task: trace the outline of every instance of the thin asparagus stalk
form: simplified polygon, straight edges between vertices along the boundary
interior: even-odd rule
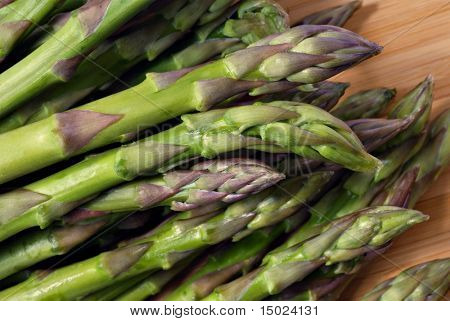
[[[395,96],[396,94],[396,90],[387,88],[375,88],[358,92],[350,96],[331,110],[330,113],[334,115],[334,116],[343,120],[353,120],[363,118],[378,117],[386,108]]]
[[[219,287],[209,296],[204,300],[259,300],[271,295],[277,294],[295,282],[300,281],[323,264],[329,265],[347,261],[366,253],[381,248],[410,227],[426,220],[426,216],[417,211],[392,207],[375,207],[363,210],[332,221],[316,236],[306,241],[287,248],[283,247],[266,255],[260,268],[256,269],[250,273],[229,283]]]
[[[398,202],[399,195],[399,191],[403,191],[402,202],[401,206],[410,208],[414,207],[417,202],[439,176],[444,168],[450,163],[450,135],[449,131],[450,121],[450,109],[447,109],[439,115],[431,125],[430,128],[428,140],[423,147],[405,166],[401,171],[400,175],[394,176],[391,182],[386,189],[379,193],[372,203],[375,205],[384,204],[389,204],[393,202]],[[408,187],[412,184],[413,188],[409,191]]]
[[[0,195],[0,241],[25,229],[35,226],[46,227],[52,222],[87,201],[98,193],[141,175],[159,171],[167,171],[171,167],[192,158],[200,156],[212,158],[219,154],[243,148],[269,150],[273,151],[275,146],[312,159],[328,160],[358,171],[371,171],[379,165],[379,161],[364,150],[360,141],[346,124],[320,109],[310,105],[288,102],[274,102],[269,105],[253,105],[182,116],[183,123],[173,128],[130,145],[123,146],[88,158],[81,162],[48,177],[19,189]]]
[[[390,146],[398,144],[421,133],[428,122],[430,116],[433,97],[433,92],[434,82],[433,78],[430,74],[426,79],[419,84],[397,103],[388,115],[388,118],[395,119],[411,117],[415,119],[413,124],[406,130],[399,135],[394,140],[390,142]]]
[[[272,88],[276,86],[264,86],[250,91],[250,96],[254,96],[258,101],[267,102],[279,100],[307,103],[328,111],[334,107],[340,98],[344,95],[345,91],[350,85],[349,83],[330,82],[326,81],[315,84],[310,84],[298,86],[295,84],[287,82],[274,83],[273,85],[278,85],[277,88]],[[273,93],[265,93],[269,90],[278,91]]]
[[[0,249],[0,280],[27,267],[51,257],[64,254],[113,223],[135,211],[144,211],[157,206],[170,206],[173,210],[184,211],[189,210],[193,216],[207,214],[206,210],[212,206],[216,210],[251,194],[257,193],[283,179],[283,175],[276,172],[262,163],[244,159],[230,159],[219,161],[210,161],[198,164],[188,171],[173,171],[155,178],[146,179],[126,184],[111,190],[73,211],[63,218],[64,226],[55,226],[39,231],[32,232],[4,244]]]
[[[256,207],[252,211],[254,218],[247,224],[246,228],[234,235],[233,240],[237,241],[259,229],[273,225],[293,215],[319,195],[320,195],[332,179],[334,172],[326,171],[322,172],[320,171],[307,175],[291,178],[283,182],[279,185],[253,196],[254,199],[258,199]]]
[[[62,112],[68,109],[100,87],[117,79],[125,72],[140,62],[146,59],[153,60],[184,35],[190,27],[195,24],[202,15],[208,13],[208,5],[212,1],[193,0],[183,4],[182,1],[175,1],[168,5],[163,6],[160,10],[154,13],[153,17],[144,22],[142,26],[136,30],[126,33],[113,41],[102,45],[89,55],[87,59],[83,61],[70,81],[59,84],[53,87],[36,99],[32,100],[0,122],[0,133],[6,132],[24,125],[44,119],[56,113]],[[184,18],[184,22],[179,24],[180,14],[185,10],[195,11],[195,13]]]
[[[0,63],[7,57],[18,43],[26,37],[32,30],[52,13],[61,4],[61,0],[48,0],[44,1],[36,0],[16,0],[0,9]]]
[[[121,0],[88,0],[86,4],[74,12],[64,26],[49,40],[25,58],[4,72],[0,76],[0,117],[13,111],[28,99],[38,94],[52,85],[67,81],[73,76],[79,64],[87,53],[94,48],[107,37],[113,33],[117,28],[139,12],[151,4],[154,0],[129,0],[125,6]]]
[[[448,300],[446,296],[450,286],[450,259],[446,258],[423,263],[410,268],[404,271],[394,278],[387,280],[378,285],[372,290],[367,293],[362,299],[368,301],[425,301]]]
[[[226,244],[207,256],[194,267],[189,274],[180,281],[180,284],[158,295],[157,300],[174,301],[191,300],[200,300],[209,295],[214,288],[227,281],[238,273],[244,273],[250,270],[262,257],[270,248],[274,241],[283,234],[289,232],[303,222],[306,216],[301,213],[290,217],[282,222],[274,226],[256,231],[237,242]]]
[[[343,5],[330,8],[314,13],[305,17],[301,20],[299,24],[308,25],[333,25],[337,26],[342,27],[354,13],[362,5],[362,1],[358,0],[356,1],[352,1],[348,3]]]
[[[267,0],[247,0],[231,8],[220,18],[208,24],[201,26],[194,30],[194,35],[182,45],[182,49],[171,53],[162,57],[153,63],[145,72],[164,72],[176,70],[194,66],[205,62],[217,56],[230,51],[233,47],[242,49],[266,36],[279,32],[285,31],[289,28],[288,15],[275,1]]]
[[[204,110],[211,106],[237,94],[262,85],[266,82],[277,81],[285,78],[292,82],[311,83],[323,81],[347,68],[380,52],[380,47],[351,32],[332,26],[299,26],[281,34],[269,37],[229,56],[190,71],[186,70],[163,74],[152,74],[142,83],[128,90],[91,103],[73,110],[57,114],[43,120],[0,135],[0,149],[4,152],[0,161],[0,184],[75,155],[124,139],[135,132],[179,115],[198,110]],[[24,140],[23,137],[38,137],[40,140]]]

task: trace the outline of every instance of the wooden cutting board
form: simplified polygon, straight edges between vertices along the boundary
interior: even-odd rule
[[[433,105],[433,117],[445,109],[450,108],[450,0],[364,0],[363,5],[348,22],[345,27],[362,35],[384,47],[384,51],[379,55],[336,77],[332,80],[351,82],[347,95],[360,90],[381,86],[398,88],[397,100],[429,74],[433,74],[435,81],[435,97]],[[430,216],[430,220],[415,227],[397,239],[384,256],[377,259],[360,272],[344,294],[343,299],[351,300],[358,299],[366,292],[380,282],[395,275],[401,270],[416,264],[437,258],[450,257],[450,168],[446,168],[439,179],[419,202],[417,208]],[[277,0],[281,5],[289,11],[292,26],[306,15],[316,11],[348,2],[350,0]]]

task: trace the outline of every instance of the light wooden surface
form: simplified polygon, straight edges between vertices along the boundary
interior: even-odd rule
[[[433,108],[433,116],[445,109],[450,108],[450,0],[364,0],[363,5],[344,27],[359,33],[385,47],[384,51],[378,56],[338,76],[333,80],[352,82],[347,94],[353,93],[359,90],[380,86],[397,88],[398,92],[397,99],[423,79],[429,74],[433,75],[436,81]],[[397,274],[400,270],[425,261],[437,258],[450,257],[450,168],[447,168],[439,179],[418,204],[417,208],[430,216],[430,220],[417,226],[398,238],[385,255],[379,258],[361,272],[351,285],[344,295],[344,299],[358,299],[364,293],[380,282]],[[302,17],[318,10],[348,2],[350,0],[278,0],[279,3],[289,11],[292,25],[298,22]]]

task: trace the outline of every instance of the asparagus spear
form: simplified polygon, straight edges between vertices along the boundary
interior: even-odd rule
[[[115,298],[116,301],[142,301],[151,296],[159,293],[167,283],[168,283],[182,271],[185,269],[187,264],[182,264],[185,262],[182,262],[171,269],[166,271],[161,271],[151,275],[144,279],[135,286],[125,291]]]
[[[98,193],[135,178],[140,175],[167,169],[191,158],[200,156],[212,158],[218,154],[243,148],[271,150],[278,146],[294,153],[315,159],[327,159],[352,169],[362,171],[371,170],[379,165],[378,160],[367,153],[357,137],[347,125],[320,109],[310,105],[286,102],[275,102],[268,105],[253,105],[182,116],[183,123],[173,128],[130,145],[119,147],[91,157],[60,172],[16,190],[0,195],[0,239],[4,239],[30,227],[37,226],[44,228],[57,218],[62,216]]]
[[[159,177],[152,178],[126,184],[109,191],[70,213],[63,218],[64,226],[54,226],[47,229],[26,234],[3,245],[0,249],[0,279],[53,256],[65,254],[73,248],[99,232],[103,228],[115,222],[130,212],[143,211],[156,206],[170,206],[175,210],[189,210],[195,215],[205,214],[206,205],[216,205],[215,209],[258,192],[283,179],[283,175],[279,174],[262,163],[244,159],[229,159],[220,161],[210,161],[198,164],[188,171],[173,171]],[[194,211],[198,206],[202,206],[201,210]]]
[[[198,255],[194,254],[183,260],[169,270],[156,272],[147,272],[122,281],[91,294],[83,298],[84,301],[109,301],[113,300],[124,301],[140,301],[145,300],[148,296],[156,294],[172,279],[189,265]]]
[[[219,248],[214,252],[208,255],[194,267],[188,275],[181,280],[179,285],[176,285],[174,289],[169,289],[157,296],[157,300],[163,300],[179,301],[186,300],[199,300],[210,294],[215,287],[225,282],[238,273],[245,273],[260,260],[264,253],[268,251],[275,240],[283,234],[289,232],[303,222],[306,217],[303,213],[290,217],[277,225],[256,231],[239,241],[234,243],[229,243]]]
[[[405,118],[410,117],[414,118],[414,122],[410,127],[389,143],[390,146],[398,144],[410,138],[420,134],[428,122],[431,111],[431,107],[433,99],[433,92],[434,82],[433,77],[429,75],[396,104],[390,113],[388,114],[388,118],[392,119]]]
[[[298,86],[294,83],[285,82],[275,83],[252,90],[249,94],[259,101],[266,102],[279,100],[300,102],[310,104],[328,111],[337,104],[338,100],[344,95],[345,91],[350,85],[349,83],[330,82],[326,81],[315,84],[302,85]]]
[[[225,58],[192,70],[179,71],[167,74],[152,74],[142,83],[126,91],[116,94],[67,112],[56,114],[39,122],[0,135],[0,148],[4,153],[0,161],[0,184],[4,182],[67,158],[123,139],[126,134],[135,133],[138,128],[143,129],[179,115],[196,110],[204,110],[213,105],[244,91],[261,86],[263,82],[280,80],[286,78],[290,81],[305,83],[320,82],[363,60],[380,52],[381,48],[351,32],[332,26],[299,26],[279,35],[269,37]],[[23,137],[38,137],[40,141],[30,140],[23,140]]]
[[[450,259],[446,258],[423,263],[407,269],[394,278],[385,281],[378,285],[372,290],[367,293],[362,299],[369,301],[377,300],[382,301],[425,301],[448,300],[446,296],[450,286]]]
[[[393,202],[400,202],[402,206],[412,208],[431,185],[439,176],[444,168],[450,163],[450,135],[449,131],[450,119],[450,109],[447,109],[439,115],[431,125],[428,140],[424,146],[404,167],[399,175],[393,177],[387,188],[380,193],[372,202],[374,205],[383,204],[389,204]],[[408,187],[412,185],[412,190]]]
[[[86,54],[111,34],[122,24],[153,2],[153,0],[129,0],[125,6],[121,0],[88,0],[86,4],[74,12],[67,22],[52,38],[18,63],[1,74],[0,79],[0,116],[4,116],[17,108],[25,101],[53,85],[69,80]]]
[[[278,294],[270,297],[269,300],[282,301],[302,301],[333,300],[337,300],[343,291],[350,283],[355,275],[360,269],[386,250],[390,245],[379,249],[375,252],[369,252],[350,261],[342,262],[329,266],[323,266],[306,278],[304,281],[295,283],[290,286]]]
[[[343,5],[330,8],[314,13],[305,17],[301,20],[299,24],[308,25],[333,25],[341,27],[344,25],[353,14],[361,5],[363,1],[355,0]]]
[[[334,115],[334,116],[343,120],[353,120],[361,118],[369,118],[378,116],[383,112],[395,96],[396,94],[396,90],[387,88],[376,88],[358,92],[350,96],[331,110],[330,113]]]
[[[365,253],[376,250],[384,245],[413,225],[425,221],[427,217],[419,212],[395,207],[376,207],[363,210],[332,221],[316,236],[306,241],[287,248],[283,247],[266,255],[261,266],[250,273],[229,283],[219,287],[209,296],[204,300],[258,300],[280,292],[295,282],[300,281],[323,264],[329,265],[350,260]]]
[[[208,24],[198,27],[191,38],[181,45],[182,48],[162,57],[156,61],[148,68],[146,72],[164,72],[176,70],[194,66],[205,62],[216,56],[229,51],[233,48],[244,48],[248,45],[257,41],[266,36],[287,30],[289,26],[287,13],[275,2],[271,0],[247,0],[231,8],[220,18]]]
[[[153,60],[185,34],[187,28],[189,28],[199,19],[201,14],[208,12],[208,4],[212,1],[194,0],[184,4],[177,5],[179,1],[172,2],[171,6],[176,6],[179,11],[171,12],[175,9],[165,5],[138,29],[120,36],[109,43],[104,44],[98,48],[81,64],[71,80],[53,87],[36,99],[32,100],[0,122],[0,133],[9,131],[18,127],[44,119],[56,113],[65,111],[98,88],[117,79],[125,72],[140,62],[146,59]],[[176,25],[180,16],[177,12],[184,10],[195,10],[195,14],[189,15],[189,20],[184,22],[181,26]]]
[[[257,230],[265,227],[273,225],[287,218],[296,213],[321,193],[332,179],[334,173],[329,171],[319,171],[312,174],[291,178],[283,182],[279,185],[252,197],[259,200],[253,203],[257,204],[252,211],[254,218],[247,224],[246,228],[241,231],[234,236],[232,240],[237,241]]]
[[[48,17],[60,4],[62,0],[48,0],[44,1],[36,0],[16,0],[0,9],[0,63],[10,54],[14,47],[42,21]]]

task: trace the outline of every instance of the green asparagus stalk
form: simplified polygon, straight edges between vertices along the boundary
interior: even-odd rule
[[[421,133],[428,122],[430,116],[433,97],[433,92],[434,82],[433,78],[430,74],[426,79],[419,84],[397,103],[387,117],[391,119],[405,118],[410,117],[414,118],[414,123],[407,129],[390,142],[390,146],[398,144]]]
[[[259,229],[273,225],[293,215],[299,211],[320,194],[330,182],[333,176],[334,172],[328,171],[319,171],[312,174],[291,178],[283,182],[279,185],[253,196],[254,199],[258,199],[256,207],[252,211],[254,218],[247,224],[246,228],[241,231],[234,236],[232,240],[237,241]]]
[[[375,207],[359,211],[341,218],[337,219],[326,225],[318,235],[304,242],[285,248],[277,249],[266,255],[261,266],[250,273],[229,283],[219,287],[209,296],[204,300],[259,300],[271,295],[277,294],[292,284],[303,279],[323,264],[329,265],[350,260],[363,254],[384,246],[394,238],[415,224],[425,221],[427,217],[419,212],[395,207]]]
[[[361,119],[347,122],[350,127],[361,140],[367,151],[369,152],[373,151],[382,146],[411,124],[412,119],[394,119],[390,120],[384,119],[372,119]],[[286,158],[277,165],[277,168],[288,177],[296,176],[300,173],[309,173],[323,165],[323,162],[294,156]],[[333,170],[339,170],[339,168],[334,167]]]
[[[146,81],[126,91],[105,98],[67,112],[56,114],[46,119],[0,135],[0,149],[4,152],[0,161],[0,184],[4,182],[78,154],[124,139],[135,132],[179,115],[198,110],[204,110],[211,106],[237,94],[262,85],[268,81],[276,81],[286,78],[290,81],[305,83],[320,82],[363,60],[380,52],[381,48],[353,33],[337,27],[329,26],[299,26],[279,35],[268,37],[244,50],[239,51],[224,58],[190,71],[186,70],[163,74],[150,74]],[[23,140],[23,137],[38,137],[40,141],[30,140]]]
[[[303,222],[306,217],[303,213],[290,217],[277,225],[256,231],[237,242],[227,244],[221,247],[211,254],[208,255],[191,270],[192,272],[182,279],[179,285],[158,295],[157,300],[173,301],[194,300],[200,300],[209,295],[214,288],[227,281],[238,273],[245,273],[251,269],[262,257],[270,248],[271,244],[283,234],[289,232]]]
[[[334,107],[340,98],[344,95],[345,91],[350,85],[349,83],[330,82],[326,81],[315,84],[302,85],[298,86],[294,83],[285,82],[275,83],[252,90],[249,94],[259,101],[266,102],[280,100],[307,103],[328,111]]]
[[[109,301],[113,300],[120,301],[120,300],[127,301],[143,301],[148,297],[158,293],[173,278],[180,272],[186,268],[198,255],[196,253],[183,260],[169,270],[156,272],[156,273],[150,271],[122,281],[91,294],[82,299],[85,301]]]
[[[283,176],[261,163],[245,159],[229,159],[220,161],[209,161],[198,164],[188,171],[172,171],[167,174],[122,185],[103,194],[79,208],[74,210],[63,218],[64,226],[55,226],[39,231],[32,232],[4,244],[0,249],[0,280],[20,270],[51,257],[64,254],[94,235],[104,228],[130,213],[137,211],[144,211],[157,206],[169,206],[174,210],[191,212],[193,216],[207,214],[206,210],[212,207],[216,210],[251,194],[257,193],[281,180]]]
[[[200,156],[212,158],[221,153],[246,148],[272,150],[277,147],[313,159],[326,159],[352,169],[362,171],[369,171],[379,166],[379,161],[364,150],[360,141],[347,125],[320,109],[310,105],[287,102],[274,102],[269,105],[253,105],[182,116],[183,123],[171,129],[132,144],[113,149],[91,157],[60,172],[16,190],[0,195],[0,239],[3,240],[25,229],[35,226],[46,227],[52,222],[87,201],[98,193],[135,178],[140,175],[164,171],[188,159]]]
[[[125,72],[140,62],[146,59],[153,60],[185,34],[187,30],[200,18],[202,13],[208,12],[208,5],[212,1],[193,0],[184,4],[176,1],[164,6],[149,19],[138,29],[120,36],[113,41],[102,45],[90,54],[88,58],[81,63],[71,80],[53,87],[36,99],[32,100],[0,122],[0,133],[9,131],[18,127],[44,119],[56,113],[63,112],[100,87],[119,78]],[[195,11],[195,14],[189,15],[189,19],[185,18],[183,24],[178,23],[181,12],[185,10]]]
[[[329,266],[323,266],[314,272],[303,281],[295,283],[276,295],[270,297],[269,300],[280,301],[316,301],[320,300],[325,301],[334,300],[338,300],[342,293],[362,267],[366,266],[370,262],[386,250],[390,246],[388,245],[383,248],[376,250],[378,251],[369,252],[350,261],[342,262]]]
[[[171,53],[162,57],[153,63],[147,70],[147,72],[164,72],[176,70],[194,66],[205,62],[217,56],[230,51],[233,48],[244,48],[248,45],[257,41],[266,36],[287,30],[289,26],[287,13],[275,2],[271,0],[247,0],[233,7],[222,15],[222,17],[208,24],[199,27],[194,30],[194,34],[191,38],[181,45],[182,49]]]
[[[378,285],[372,290],[367,293],[362,299],[368,301],[426,301],[449,300],[446,296],[450,286],[450,258],[445,258],[419,264],[404,271],[394,278],[387,280]]]
[[[89,0],[86,4],[74,12],[66,23],[52,38],[14,66],[0,74],[0,116],[4,116],[19,107],[22,103],[53,85],[67,81],[73,76],[79,64],[87,53],[115,31],[118,27],[154,1],[152,0],[135,0],[127,1],[127,6],[120,0]]]
[[[2,264],[0,268],[0,280],[31,266],[35,263],[57,255],[62,255],[67,253],[76,246],[84,242],[107,225],[108,220],[104,219],[93,223],[81,225],[77,225],[62,227],[54,227],[46,229],[42,231],[37,231],[29,233],[11,242],[4,244],[0,247],[0,260]]]
[[[182,271],[186,268],[189,262],[182,261],[170,270],[157,272],[148,276],[133,287],[128,289],[115,298],[116,301],[142,301],[151,296],[158,294],[162,290],[164,286],[168,283]]]
[[[334,116],[343,120],[353,120],[363,118],[378,117],[386,108],[395,96],[396,94],[396,90],[387,88],[375,88],[358,92],[350,96],[331,110],[330,113],[334,115]]]
[[[400,205],[410,208],[414,207],[417,202],[439,176],[450,162],[450,135],[449,131],[450,121],[450,109],[447,109],[437,117],[430,127],[428,140],[423,147],[405,166],[401,171],[400,175],[394,176],[391,182],[386,189],[381,192],[372,202],[374,205],[383,204],[389,204],[393,202],[398,202],[399,192],[403,191],[401,198],[404,203]],[[413,188],[410,190],[408,187],[412,184]]]
[[[357,0],[343,5],[330,8],[314,13],[305,17],[301,20],[299,24],[308,25],[333,25],[337,26],[342,27],[354,13],[361,5],[363,1]]]
[[[53,12],[60,4],[62,0],[49,0],[45,1],[35,0],[16,0],[9,4],[0,8],[0,63],[7,57],[18,43],[26,37],[30,32]]]
[[[378,171],[361,175],[354,173],[341,184],[331,190],[320,199],[310,210],[311,218],[295,232],[290,237],[285,243],[286,246],[290,246],[306,240],[320,232],[321,228],[332,220],[369,206],[390,180],[391,175],[394,175],[397,170],[415,154],[424,142],[423,136],[418,139],[411,139],[387,152],[380,156],[383,166]]]

